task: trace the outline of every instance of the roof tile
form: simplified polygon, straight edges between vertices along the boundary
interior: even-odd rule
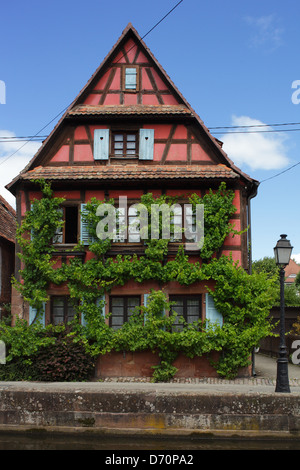
[[[192,116],[192,112],[184,105],[113,105],[79,105],[72,109],[68,112],[68,116],[86,116],[91,115],[95,116],[108,115],[114,115],[118,116],[123,115],[179,115]]]
[[[1,195],[0,198],[0,236],[14,243],[16,234],[16,212],[7,202]]]
[[[130,164],[126,165],[114,164],[113,165],[77,166],[67,166],[53,167],[49,166],[43,167],[40,166],[19,176],[24,180],[30,180],[36,178],[44,178],[48,180],[133,180],[166,179],[174,179],[178,180],[187,179],[213,179],[217,178],[232,179],[238,178],[238,174],[228,167],[222,164],[216,165],[144,165]]]

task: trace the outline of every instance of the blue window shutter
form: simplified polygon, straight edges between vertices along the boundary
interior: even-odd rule
[[[80,241],[84,243],[84,245],[89,245],[89,241],[90,237],[89,235],[88,226],[87,222],[83,220],[83,214],[81,213],[80,222]],[[81,212],[85,211],[86,204],[82,203],[81,206]]]
[[[37,320],[37,309],[32,307],[33,306],[29,306],[29,325],[31,325],[37,322],[41,323],[43,327],[44,326],[45,328],[45,301],[43,304],[42,316],[41,314]]]
[[[81,213],[80,220],[80,240],[84,245],[88,245],[91,243],[95,242],[97,240],[92,236],[90,235],[87,222],[83,219],[83,214]],[[82,202],[81,207],[81,212],[85,211],[86,204]]]
[[[148,299],[150,294],[144,294],[144,306],[147,307]],[[147,315],[145,312],[144,317],[144,324],[147,320]]]
[[[212,296],[210,294],[206,293],[206,319],[210,321],[210,323],[218,323],[222,328],[223,322],[223,317],[221,313],[219,313],[215,306],[214,300]]]
[[[96,304],[97,308],[99,306],[101,301],[105,301],[105,296],[103,295],[96,299]],[[85,316],[83,312],[81,314],[81,325],[85,327],[87,323],[86,322]],[[102,314],[103,318],[105,318],[105,302],[102,308]]]
[[[125,71],[125,89],[130,89],[135,90],[137,86],[137,72],[136,68],[132,68],[126,68]]]
[[[105,295],[103,295],[99,297],[96,302],[96,305],[99,306],[101,302],[104,302],[102,308],[102,312],[101,312],[104,319],[105,317],[105,309],[106,305],[105,300]]]
[[[142,160],[153,160],[154,148],[154,129],[140,129],[139,136],[139,158]]]
[[[109,129],[96,129],[94,132],[94,159],[97,160],[107,160],[109,156]]]
[[[84,313],[82,311],[81,316],[81,324],[84,328],[85,327],[87,323],[86,322]]]
[[[147,307],[148,305],[148,301],[150,294],[144,294],[144,306]],[[144,314],[144,324],[147,320],[147,316],[148,315]],[[166,314],[165,308],[164,310],[163,308],[162,316],[165,316]]]

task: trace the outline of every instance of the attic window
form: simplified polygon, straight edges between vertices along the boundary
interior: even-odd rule
[[[138,152],[137,147],[137,132],[117,132],[113,134],[113,156],[118,157],[136,157]]]
[[[126,91],[133,92],[138,90],[138,77],[139,73],[138,67],[134,66],[130,66],[130,67],[126,66],[123,70],[123,90]]]

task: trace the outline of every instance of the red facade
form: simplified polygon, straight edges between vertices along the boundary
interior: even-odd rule
[[[137,201],[143,193],[178,195],[195,193],[202,195],[211,188],[216,190],[223,181],[235,192],[234,203],[237,209],[232,222],[237,230],[244,230],[250,223],[250,199],[256,194],[257,183],[238,169],[223,151],[221,142],[212,136],[201,120],[177,89],[133,27],[129,24],[113,48],[68,109],[28,166],[7,186],[17,199],[17,216],[20,223],[34,198],[42,197],[30,180],[44,178],[52,183],[54,194],[65,198],[64,211],[66,226],[57,245],[56,261],[58,267],[69,256],[72,248],[81,237],[80,206],[95,197],[101,200],[126,196],[131,203]],[[120,307],[125,313],[129,297],[143,305],[145,295],[152,289],[162,288],[155,281],[142,284],[129,281],[126,285],[112,289],[106,296],[106,314],[114,307],[115,298],[125,299]],[[173,282],[163,287],[170,296],[182,296],[182,308],[189,309],[188,297],[199,296],[199,316],[204,319],[207,315],[206,294],[207,290],[203,283],[197,283],[187,288]],[[227,238],[224,243],[222,253],[233,257],[245,270],[249,268],[248,252],[249,236],[249,232]],[[50,301],[45,308],[45,324],[52,322],[54,309],[66,312],[68,308],[68,288],[64,286],[49,286]],[[112,254],[123,253],[143,253],[144,247],[142,243],[127,242],[114,244]],[[13,314],[29,319],[30,308],[14,291],[13,298]],[[85,260],[91,258],[87,244],[83,255]],[[178,246],[174,243],[170,248],[170,256],[177,251]],[[16,257],[16,274],[21,266]],[[71,227],[71,234],[67,233],[67,222]]]
[[[10,312],[8,306],[11,302],[11,278],[14,273],[15,257],[15,246],[16,224],[16,212],[1,195],[0,198],[0,319]]]

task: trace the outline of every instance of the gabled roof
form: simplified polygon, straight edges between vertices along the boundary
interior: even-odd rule
[[[0,196],[0,237],[1,237],[15,244],[16,228],[16,212],[2,196]]]
[[[254,180],[240,170],[228,157],[222,148],[221,142],[217,138],[213,137],[201,119],[186,100],[146,45],[130,22],[116,43],[86,84],[65,112],[57,124],[41,146],[36,154],[20,174],[10,183],[6,186],[14,195],[17,183],[24,178],[27,179],[26,174],[41,164],[43,157],[49,148],[53,145],[57,138],[60,130],[64,123],[71,118],[75,118],[91,116],[123,116],[128,115],[132,116],[136,115],[151,116],[155,115],[178,116],[182,116],[192,119],[196,122],[201,133],[218,157],[219,162],[238,174],[245,182],[251,191],[258,186],[258,182]],[[100,105],[96,106],[83,104],[84,99],[102,74],[103,75],[108,67],[120,51],[122,46],[131,38],[138,42],[141,49],[150,62],[152,62],[160,75],[170,88],[178,100],[179,105],[174,105],[150,106],[144,105],[130,106],[126,105],[118,106],[104,106]]]

